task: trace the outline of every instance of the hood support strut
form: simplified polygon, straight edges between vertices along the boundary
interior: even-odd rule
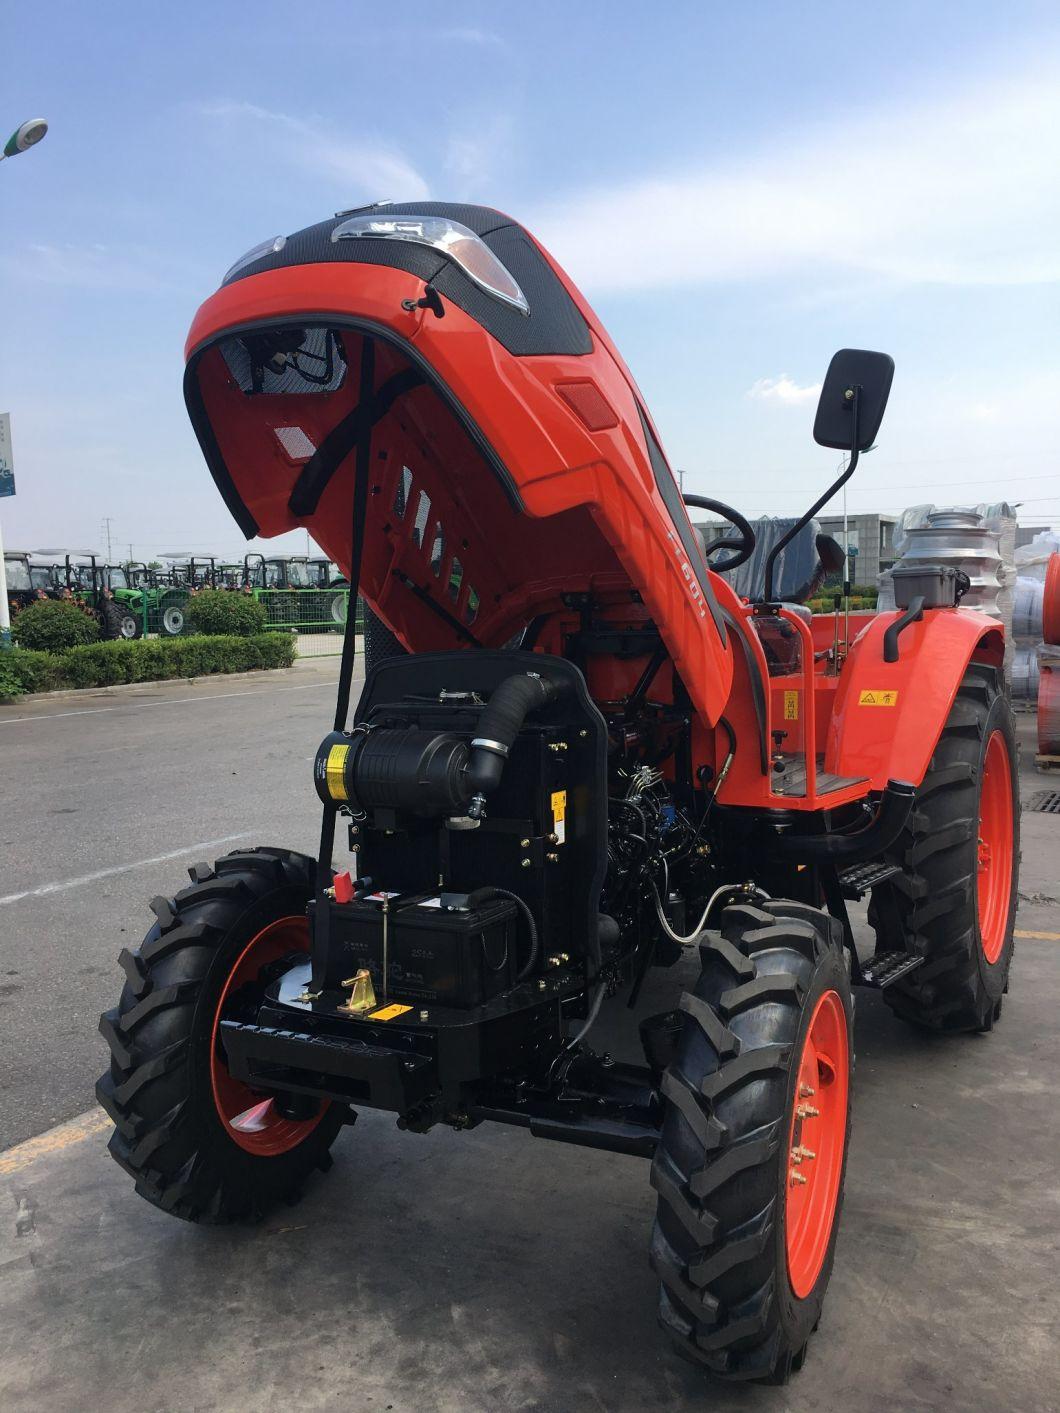
[[[374,406],[375,342],[366,336],[363,340],[360,367],[360,392],[358,410],[364,408],[368,414],[360,417],[357,428],[353,504],[351,553],[349,584],[353,605],[345,626],[335,709],[334,731],[346,731],[356,653],[356,613],[365,530],[370,472],[370,464]],[[317,864],[317,891],[320,895],[332,883],[332,866],[337,810],[334,806],[326,805],[323,814]],[[318,990],[326,961],[327,939],[314,937],[311,990]],[[327,917],[327,909],[320,909],[321,918]],[[351,443],[345,454],[355,448]]]

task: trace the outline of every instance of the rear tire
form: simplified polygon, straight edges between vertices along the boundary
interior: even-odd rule
[[[901,949],[925,955],[925,964],[882,993],[897,1015],[912,1023],[942,1032],[987,1031],[997,1021],[1008,986],[1018,892],[1019,850],[1018,752],[1011,711],[994,669],[972,663],[966,673],[892,859],[904,872],[873,891],[869,914],[881,950]],[[992,799],[1007,807],[1008,823],[992,831],[1006,836],[989,839]],[[992,867],[1000,876],[992,896],[988,874]]]
[[[98,1100],[116,1125],[108,1147],[113,1157],[135,1180],[137,1193],[163,1210],[188,1220],[213,1224],[260,1218],[278,1201],[295,1199],[312,1170],[330,1167],[329,1149],[347,1112],[335,1104],[296,1109],[245,1088],[228,1073],[216,1031],[220,1014],[252,1014],[256,998],[290,952],[304,950],[306,906],[313,892],[314,861],[282,849],[253,849],[190,870],[194,882],[171,899],[157,898],[152,905],[158,919],[135,954],[124,950],[119,958],[128,978],[117,1007],[101,1016],[100,1029],[111,1049],[111,1064],[96,1086]]]
[[[104,599],[97,610],[101,629],[101,635],[104,640],[111,641],[122,639],[126,636],[122,631],[123,613],[118,604],[113,599]]]
[[[700,949],[702,972],[694,991],[681,997],[684,1026],[676,1058],[662,1078],[667,1109],[651,1175],[659,1198],[650,1259],[661,1280],[660,1319],[680,1352],[724,1379],[781,1383],[802,1364],[808,1339],[818,1324],[834,1256],[849,1135],[852,1009],[849,972],[840,926],[821,911],[796,902],[771,901],[725,908],[719,932],[708,932]],[[815,1038],[824,1013],[831,1017],[833,1059],[817,1085],[805,1081],[823,1051]],[[818,1088],[813,1114],[800,1113]]]

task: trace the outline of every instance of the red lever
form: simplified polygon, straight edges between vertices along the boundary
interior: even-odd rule
[[[334,875],[333,881],[335,901],[339,903],[348,903],[353,900],[354,886],[351,876],[347,870]]]

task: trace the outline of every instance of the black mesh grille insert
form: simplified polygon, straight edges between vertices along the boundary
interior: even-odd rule
[[[280,326],[221,340],[220,349],[230,373],[245,394],[300,394],[333,392],[342,385],[348,370],[340,338],[334,331],[323,327],[296,328]]]

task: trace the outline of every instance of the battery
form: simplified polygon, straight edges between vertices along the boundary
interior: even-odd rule
[[[385,916],[382,902],[369,899],[330,905],[329,933],[332,958],[341,958],[343,976],[353,976],[361,967],[370,971],[377,997],[463,1008],[478,1006],[515,985],[518,966],[518,926],[516,905],[508,899],[492,899],[475,908],[445,908],[437,895],[416,902],[406,899],[389,899]],[[383,988],[384,926],[388,985]]]

